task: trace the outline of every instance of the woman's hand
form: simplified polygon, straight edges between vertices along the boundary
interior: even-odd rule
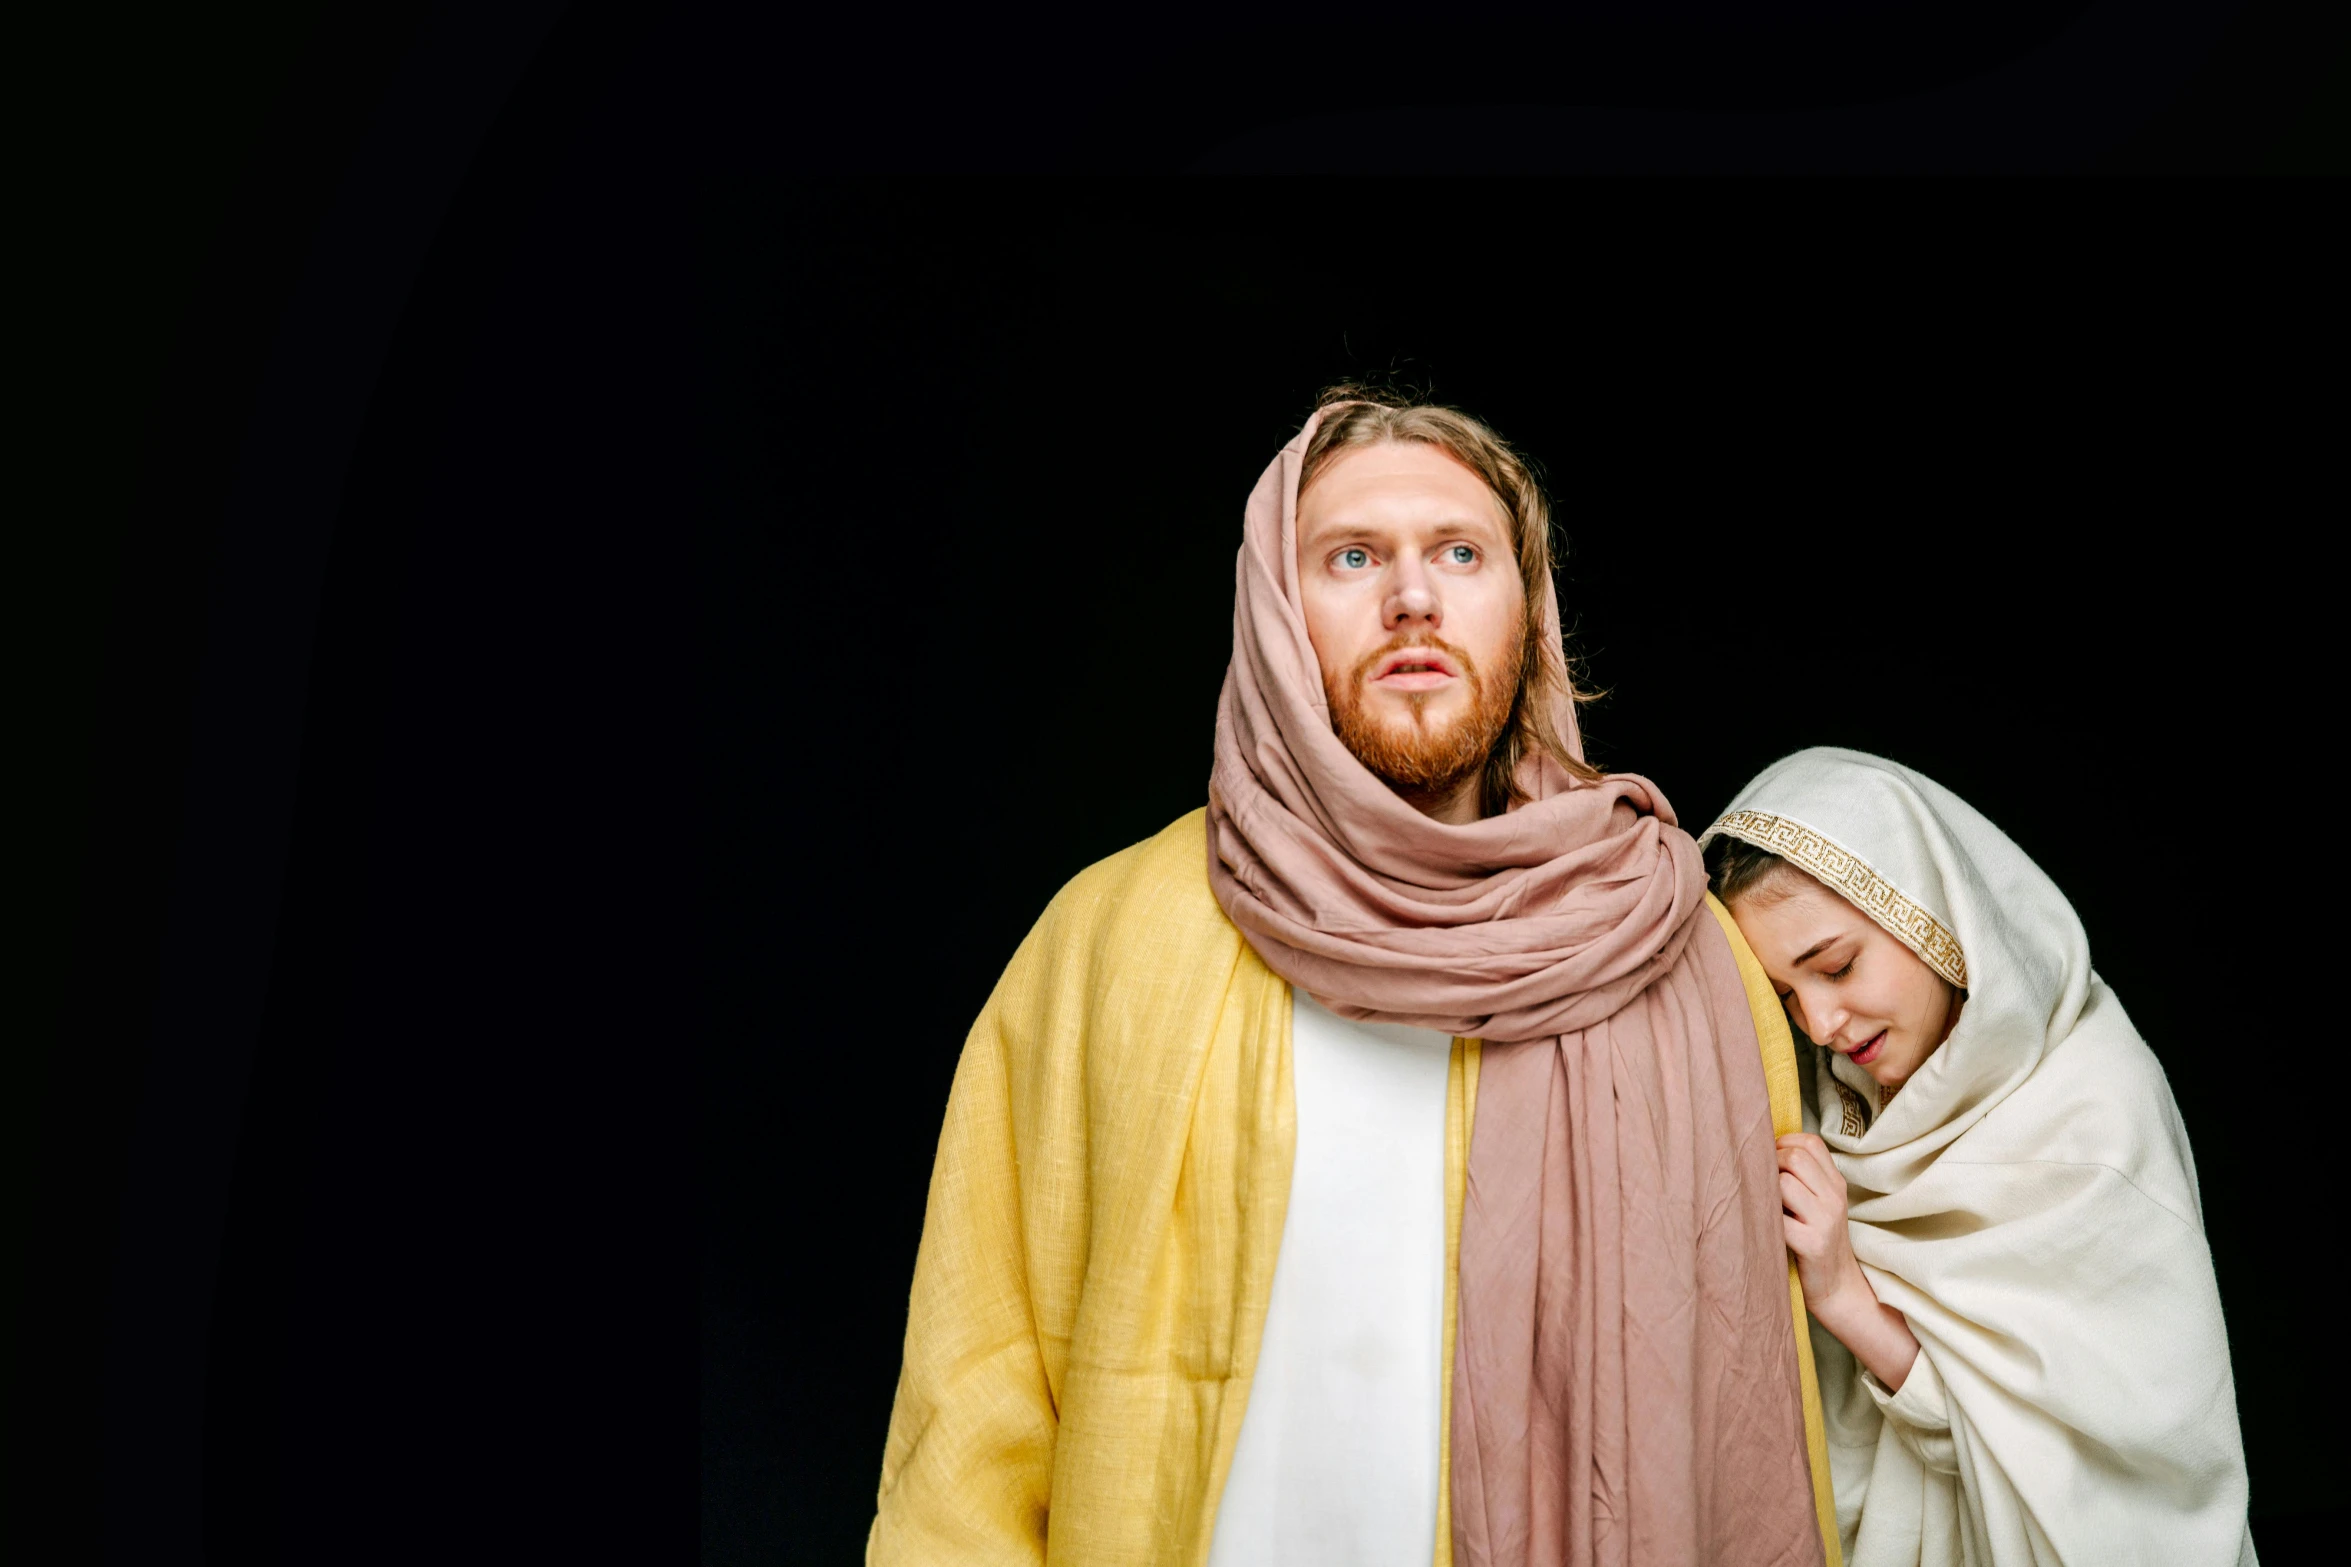
[[[1827,1325],[1833,1316],[1848,1316],[1858,1298],[1874,1305],[1876,1300],[1852,1250],[1847,1221],[1846,1183],[1821,1137],[1799,1131],[1777,1138],[1776,1147],[1786,1244],[1797,1259],[1799,1276],[1808,1308]]]
[[[1880,1303],[1853,1253],[1847,1219],[1846,1183],[1824,1141],[1816,1135],[1797,1132],[1776,1139],[1785,1240],[1796,1260],[1799,1279],[1809,1312],[1891,1391],[1899,1391],[1919,1349],[1902,1313]]]

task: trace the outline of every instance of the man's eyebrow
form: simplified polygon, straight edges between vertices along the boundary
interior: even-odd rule
[[[1506,521],[1475,513],[1466,513],[1443,516],[1432,520],[1367,519],[1352,517],[1323,521],[1301,532],[1333,533],[1352,532],[1371,532],[1386,533],[1417,529],[1435,532],[1464,530],[1483,525],[1508,534],[1509,527]]]

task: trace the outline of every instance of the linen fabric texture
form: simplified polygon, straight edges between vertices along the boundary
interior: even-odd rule
[[[1847,1181],[1853,1248],[1879,1300],[1904,1312],[1922,1351],[1900,1390],[1889,1394],[1835,1340],[1815,1331],[1846,1560],[1858,1567],[1958,1564],[2252,1563],[2246,1477],[2225,1335],[2188,1140],[2163,1071],[2091,964],[2086,932],[2068,900],[2011,839],[1950,791],[1907,767],[1858,752],[1818,747],[1783,759],[1750,783],[1713,829],[1785,855],[1839,891],[1947,976],[1964,975],[1967,1000],[1949,1037],[1881,1108],[1866,1073],[1806,1042],[1818,1127]]]
[[[1047,1563],[1084,1567],[1201,1567],[1255,1376],[1286,1215],[1296,1141],[1291,987],[1266,968],[1208,890],[1205,813],[1196,810],[1153,837],[1088,868],[1063,888],[1019,946],[970,1030],[954,1077],[931,1179],[867,1560],[871,1567]],[[1441,1402],[1451,1396],[1460,1232],[1483,1049],[1458,1039],[1449,1068],[1445,1129],[1447,1333]],[[1778,1130],[1800,1124],[1797,1058],[1777,997],[1717,902],[1708,901],[1741,969]],[[1818,1497],[1834,1540],[1825,1445],[1806,1340],[1798,1338]],[[1449,1470],[1440,1458],[1436,1567],[1452,1561]]]
[[[867,1563],[876,1566],[1054,1564],[1087,1567],[1197,1567],[1205,1562],[1258,1358],[1287,1207],[1296,1144],[1291,987],[1267,969],[1218,908],[1207,887],[1204,813],[1196,810],[1155,836],[1087,869],[1062,889],[1019,947],[970,1031],[958,1066],[933,1169]],[[1477,1080],[1477,1047],[1462,1044],[1449,1064],[1446,1134],[1449,1279]]]
[[[1435,822],[1399,798],[1337,739],[1299,601],[1296,520],[1301,463],[1320,414],[1276,457],[1249,498],[1237,566],[1233,655],[1220,701],[1208,812],[1209,881],[1222,908],[1266,967],[1344,1017],[1433,1028],[1484,1042],[1461,1228],[1450,1434],[1450,1518],[1454,1559],[1478,1567],[1819,1563],[1824,1555],[1807,1456],[1767,1093],[1738,962],[1707,907],[1701,857],[1659,790],[1633,774],[1582,783],[1537,748],[1520,764],[1525,803],[1466,826]],[[1549,717],[1571,751],[1581,744],[1562,680]],[[1547,583],[1540,608],[1547,656],[1561,657],[1557,605]]]

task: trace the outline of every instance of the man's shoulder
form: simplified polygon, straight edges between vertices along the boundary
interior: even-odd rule
[[[1118,1019],[1158,1026],[1179,1023],[1226,992],[1237,966],[1258,967],[1240,932],[1225,916],[1209,885],[1204,811],[1195,811],[1160,832],[1087,868],[1065,884],[1030,931],[1007,973],[999,996],[1010,1006],[1047,1005],[1064,1017],[1089,1017],[1098,1029]]]
[[[1238,934],[1226,919],[1208,883],[1205,808],[1188,813],[1154,835],[1105,858],[1079,872],[1056,894],[1041,924],[1072,934],[1082,930],[1115,933],[1155,931],[1167,936],[1193,930],[1203,935]]]

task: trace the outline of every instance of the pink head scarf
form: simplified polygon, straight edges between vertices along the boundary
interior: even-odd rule
[[[1233,656],[1220,700],[1209,802],[1210,881],[1222,907],[1271,969],[1345,1017],[1434,1028],[1485,1041],[1461,1237],[1451,1479],[1455,1560],[1464,1565],[1821,1562],[1805,1449],[1768,1105],[1751,1018],[1730,948],[1705,911],[1703,862],[1659,791],[1632,774],[1582,784],[1537,749],[1520,766],[1526,804],[1462,827],[1426,818],[1361,765],[1337,737],[1299,603],[1295,527],[1302,458],[1326,408],[1283,449],[1250,495],[1237,569]],[[1571,702],[1561,694],[1551,717],[1580,756]],[[1540,611],[1551,646],[1559,644],[1558,608],[1547,586]]]

